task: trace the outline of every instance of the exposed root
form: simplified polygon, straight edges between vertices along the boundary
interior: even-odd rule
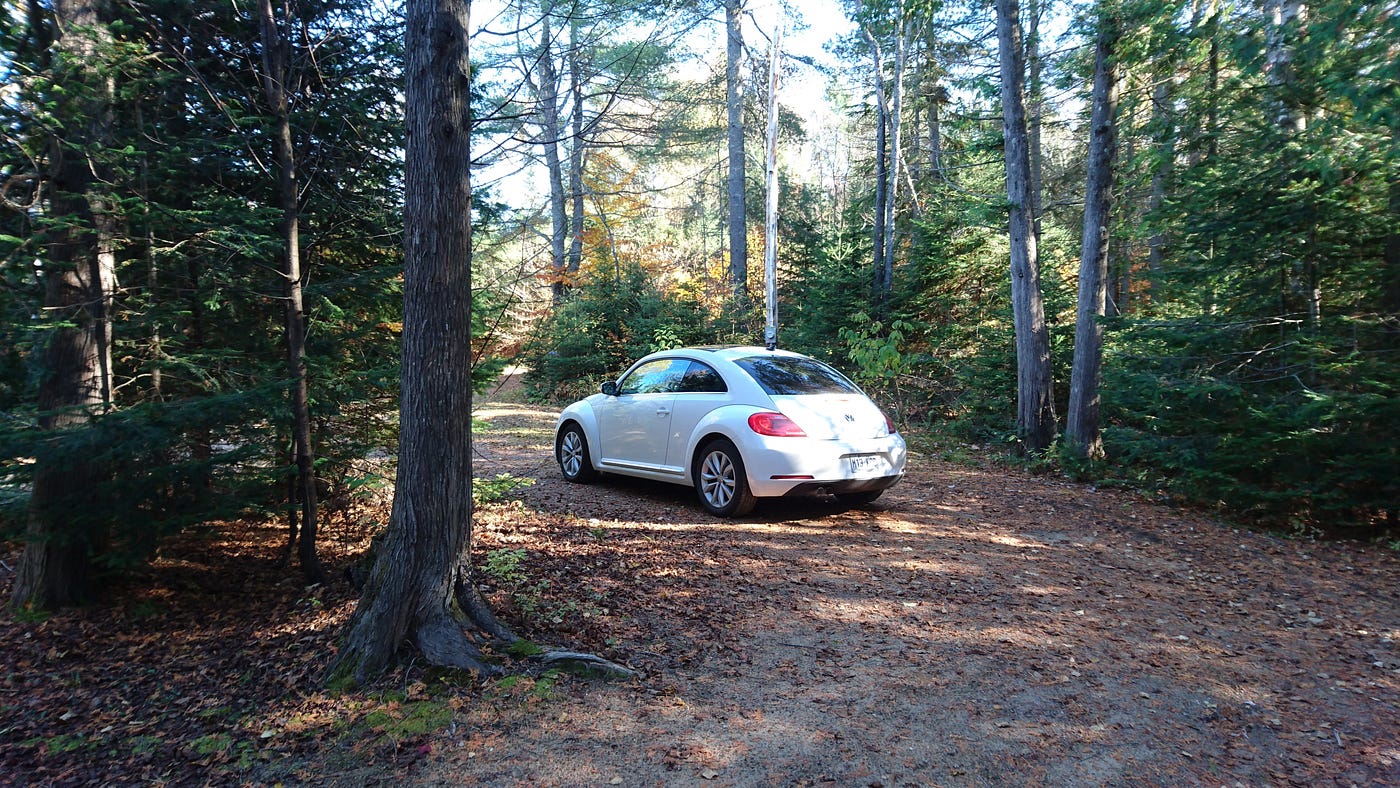
[[[539,664],[543,670],[556,669],[580,675],[627,681],[637,677],[637,671],[594,654],[564,650],[544,650],[524,655],[525,659]],[[459,580],[456,585],[456,602],[472,626],[478,631],[491,637],[496,645],[509,649],[525,642],[495,617],[490,608],[474,584]]]
[[[483,677],[503,676],[505,670],[489,661],[487,655],[472,641],[462,623],[447,615],[441,615],[420,623],[414,631],[414,642],[427,662],[435,666],[472,671]]]
[[[460,573],[455,585],[455,601],[472,626],[494,639],[499,645],[508,646],[522,639],[496,618],[489,605],[474,584],[463,579],[464,573]]]
[[[559,669],[580,675],[592,676],[614,680],[628,681],[637,677],[638,673],[632,669],[593,654],[560,650],[562,651],[548,651],[531,658],[538,661],[547,669]]]

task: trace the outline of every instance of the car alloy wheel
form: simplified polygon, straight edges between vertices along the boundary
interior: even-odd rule
[[[556,457],[565,480],[573,482],[585,482],[591,480],[596,474],[589,457],[586,440],[579,426],[571,423],[560,434],[557,445]]]
[[[756,501],[749,488],[742,459],[732,443],[724,439],[717,439],[706,445],[701,454],[701,460],[695,472],[695,484],[702,505],[713,514],[724,517],[740,516],[751,511]]]

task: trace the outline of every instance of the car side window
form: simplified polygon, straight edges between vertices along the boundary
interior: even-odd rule
[[[719,393],[727,391],[727,387],[722,377],[712,368],[702,362],[690,361],[689,366],[680,379],[677,391],[681,393]]]
[[[680,380],[688,365],[687,361],[680,359],[659,359],[639,366],[623,379],[618,390],[618,395],[650,394],[672,392],[676,391]]]

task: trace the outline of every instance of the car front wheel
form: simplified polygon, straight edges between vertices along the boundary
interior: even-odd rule
[[[581,427],[575,423],[569,423],[559,434],[556,444],[556,458],[565,479],[570,482],[585,483],[594,479],[597,474],[591,463],[587,443]]]
[[[694,472],[694,484],[703,507],[712,514],[722,517],[733,517],[745,515],[755,507],[756,499],[750,490],[741,456],[732,443],[726,439],[720,438],[710,442],[702,448]]]

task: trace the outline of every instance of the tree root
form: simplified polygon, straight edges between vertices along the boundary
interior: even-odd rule
[[[557,669],[577,675],[625,681],[629,681],[639,676],[635,670],[593,654],[568,650],[541,649],[529,643],[530,648],[520,655],[527,661],[537,663],[542,671]],[[474,629],[491,637],[495,645],[509,652],[526,642],[497,619],[475,585],[459,578],[455,590],[455,601]]]
[[[593,654],[580,652],[556,650],[544,652],[530,659],[538,661],[546,669],[559,669],[574,674],[611,680],[630,681],[638,676],[637,671]]]
[[[420,598],[416,604],[399,596],[389,600],[373,593],[360,601],[365,610],[356,612],[377,621],[389,619],[401,622],[392,636],[386,638],[375,628],[353,629],[343,649],[326,675],[328,683],[361,685],[382,670],[406,640],[416,647],[424,660],[432,666],[468,671],[483,679],[499,677],[513,671],[511,662],[504,664],[498,655],[510,656],[523,673],[538,674],[555,669],[582,676],[627,681],[637,678],[637,671],[594,654],[562,649],[545,649],[523,640],[497,618],[470,579],[470,568],[459,565],[449,599]]]

